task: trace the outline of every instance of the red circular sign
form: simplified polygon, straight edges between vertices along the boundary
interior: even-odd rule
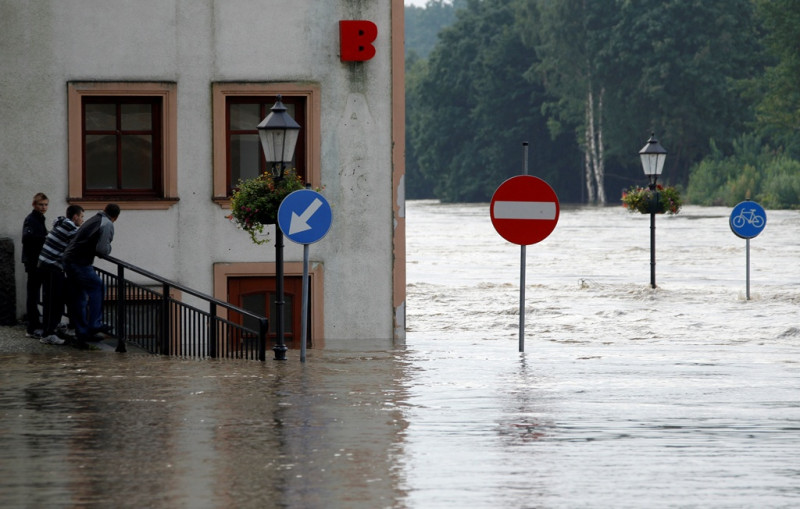
[[[497,232],[504,238],[510,242],[521,245],[529,245],[537,243],[548,237],[555,227],[558,221],[560,209],[558,199],[552,188],[543,180],[533,176],[521,175],[508,179],[499,186],[492,197],[490,208],[491,220]]]

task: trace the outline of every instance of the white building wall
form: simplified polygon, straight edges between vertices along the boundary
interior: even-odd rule
[[[274,262],[273,244],[257,246],[224,217],[228,212],[212,201],[212,82],[308,82],[317,84],[321,92],[321,175],[324,194],[333,207],[334,224],[325,239],[310,246],[311,260],[324,264],[325,343],[341,339],[391,339],[393,335],[393,212],[391,2],[354,0],[41,0],[0,0],[0,110],[5,120],[0,125],[0,155],[2,220],[0,236],[16,239],[17,310],[24,310],[24,269],[19,261],[21,226],[35,192],[43,191],[51,198],[48,225],[67,207],[67,81],[163,81],[177,83],[178,121],[178,203],[167,210],[123,210],[117,224],[112,255],[209,294],[213,292],[213,264],[217,262]],[[379,26],[375,58],[365,62],[340,62],[338,20],[368,19]],[[303,248],[286,240],[285,261],[303,261]]]

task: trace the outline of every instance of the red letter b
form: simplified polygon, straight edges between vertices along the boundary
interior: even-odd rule
[[[340,57],[342,61],[365,61],[373,58],[376,52],[375,47],[371,44],[377,38],[378,32],[377,27],[373,22],[364,20],[340,20]]]

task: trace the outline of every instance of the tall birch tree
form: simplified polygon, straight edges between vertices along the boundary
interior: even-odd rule
[[[587,201],[603,205],[607,202],[605,190],[605,91],[604,74],[608,59],[608,42],[616,22],[616,2],[612,0],[563,0],[556,2],[540,0],[528,3],[522,8],[532,27],[529,36],[535,45],[539,61],[533,64],[526,75],[529,80],[543,83],[550,98],[543,107],[549,116],[549,126],[554,134],[573,125],[576,130],[576,139],[583,153],[584,177]]]

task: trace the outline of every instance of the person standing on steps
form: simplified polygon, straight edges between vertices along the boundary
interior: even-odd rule
[[[64,344],[64,340],[57,335],[56,331],[64,312],[66,283],[63,267],[62,258],[63,253],[83,222],[84,210],[80,205],[70,205],[66,210],[66,216],[62,216],[56,219],[50,232],[47,236],[39,258],[38,267],[42,276],[43,284],[43,336],[40,340],[41,343],[59,345]],[[72,308],[70,308],[70,319],[74,322]]]
[[[102,322],[102,304],[104,293],[103,283],[93,267],[95,255],[107,255],[111,253],[111,244],[114,234],[114,224],[120,213],[120,207],[114,203],[106,205],[105,209],[83,223],[67,247],[62,258],[69,285],[72,285],[72,295],[69,300],[73,310],[78,346],[83,346],[98,333],[109,333],[109,327]]]
[[[49,198],[43,193],[39,192],[34,195],[32,204],[33,210],[24,220],[22,234],[22,260],[27,274],[26,295],[26,309],[27,325],[26,336],[41,339],[43,333],[42,324],[38,307],[42,285],[42,278],[38,266],[38,259],[48,233],[45,222],[45,217],[49,204]]]

